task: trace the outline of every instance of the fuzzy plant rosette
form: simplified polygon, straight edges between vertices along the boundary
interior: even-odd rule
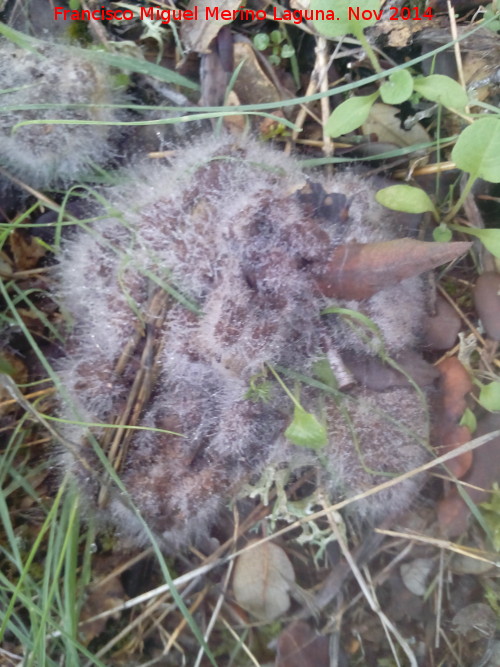
[[[93,61],[86,50],[57,43],[51,44],[32,40],[26,48],[0,36],[0,166],[10,174],[33,188],[43,189],[70,185],[87,175],[97,165],[104,165],[115,156],[117,131],[112,125],[123,118],[117,107],[125,100],[109,68]],[[7,182],[6,178],[0,185],[5,189]]]
[[[374,199],[377,183],[352,172],[328,178],[304,174],[298,162],[255,141],[227,137],[207,138],[179,150],[170,164],[151,163],[130,169],[127,183],[106,190],[107,212],[66,240],[58,270],[59,296],[63,310],[71,315],[73,326],[60,372],[65,394],[60,411],[68,423],[63,434],[70,446],[60,452],[61,469],[70,472],[83,493],[88,511],[115,528],[123,543],[142,544],[148,539],[136,510],[166,549],[177,548],[208,535],[223,506],[270,466],[295,471],[310,465],[319,470],[319,482],[334,500],[360,494],[395,475],[417,468],[429,459],[429,397],[434,391],[435,372],[420,354],[426,295],[421,273],[460,255],[469,245],[425,243],[410,238],[414,219],[382,208]],[[356,504],[357,514],[373,521],[408,508],[418,491],[422,478],[414,477]],[[122,482],[117,486],[109,474],[111,467]],[[84,424],[103,424],[90,431]]]

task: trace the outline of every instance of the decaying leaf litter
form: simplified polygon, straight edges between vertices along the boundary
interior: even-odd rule
[[[6,454],[7,493],[10,515],[3,514],[11,554],[8,581],[26,580],[31,588],[14,594],[4,637],[6,654],[19,655],[19,643],[29,647],[27,659],[36,664],[36,651],[49,646],[49,660],[55,659],[59,651],[70,651],[78,665],[87,658],[88,664],[117,664],[125,659],[131,664],[148,664],[148,660],[166,660],[166,664],[178,664],[182,655],[189,665],[200,660],[210,662],[210,652],[221,651],[211,659],[216,665],[232,660],[237,664],[265,664],[275,659],[277,664],[310,664],[327,664],[323,637],[330,646],[330,655],[338,655],[337,664],[365,664],[382,659],[400,660],[401,664],[419,664],[425,660],[446,660],[448,655],[467,664],[483,657],[494,665],[496,645],[494,637],[497,599],[495,583],[490,562],[495,562],[495,494],[472,494],[474,502],[489,500],[489,509],[476,514],[475,521],[467,530],[465,503],[452,480],[454,475],[480,488],[489,488],[498,476],[494,466],[496,441],[449,459],[448,480],[435,479],[430,481],[406,518],[381,528],[375,536],[347,516],[347,524],[330,508],[332,500],[319,483],[314,467],[304,466],[304,474],[288,480],[282,468],[263,470],[260,479],[249,479],[246,494],[262,502],[240,501],[233,507],[233,517],[236,521],[233,536],[224,526],[232,525],[230,512],[224,508],[222,526],[212,536],[211,544],[203,545],[203,552],[192,550],[185,555],[180,552],[156,565],[159,555],[151,556],[150,566],[144,567],[144,555],[117,550],[112,537],[100,535],[97,541],[89,534],[78,545],[78,515],[83,512],[57,492],[60,479],[58,472],[46,467],[46,425],[60,433],[62,427],[47,420],[56,415],[52,389],[44,389],[47,384],[24,389],[24,396],[6,380],[4,384],[6,421],[9,444]],[[393,122],[388,145],[377,146],[378,131],[371,128],[369,137],[365,127],[333,142],[331,137],[321,135],[321,127],[327,128],[330,110],[340,106],[345,94],[335,96],[329,109],[323,100],[300,107],[292,100],[297,91],[294,73],[297,68],[303,79],[312,71],[317,73],[300,91],[312,95],[317,89],[327,91],[336,80],[342,86],[347,75],[356,86],[373,73],[373,62],[358,60],[364,56],[348,36],[338,50],[341,60],[336,59],[326,78],[327,57],[336,45],[322,37],[308,37],[311,41],[300,49],[297,35],[303,40],[309,25],[288,30],[286,38],[296,47],[297,55],[312,54],[316,39],[318,44],[316,60],[289,62],[283,57],[278,64],[269,57],[276,54],[274,46],[284,41],[274,37],[266,51],[254,50],[248,38],[255,36],[255,26],[243,23],[230,26],[238,44],[246,44],[247,52],[255,53],[258,66],[245,75],[262,87],[263,100],[279,106],[275,99],[290,99],[279,108],[270,108],[271,118],[251,117],[253,131],[277,142],[286,140],[289,134],[286,123],[292,119],[296,127],[292,132],[297,148],[302,145],[302,155],[312,161],[319,156],[322,145],[326,155],[345,161],[396,150],[398,154],[393,164],[388,157],[382,164],[384,172],[403,179],[412,174],[416,183],[423,186],[439,209],[439,232],[444,232],[448,221],[458,226],[471,225],[479,229],[486,224],[494,232],[490,209],[478,208],[475,203],[492,201],[494,190],[485,191],[475,198],[466,196],[454,220],[446,220],[446,210],[451,211],[460,198],[457,189],[452,196],[446,176],[451,167],[444,159],[451,156],[446,145],[438,160],[431,146],[413,150],[409,160],[399,148],[405,141],[392,138],[398,133],[394,110],[388,105],[389,112],[383,123]],[[479,243],[471,255],[477,263],[464,259],[456,268],[447,267],[437,287],[442,293],[435,308],[444,309],[443,302],[460,315],[458,321],[463,332],[472,331],[472,335],[461,337],[458,347],[444,353],[445,359],[437,365],[444,386],[451,387],[436,398],[443,416],[435,426],[440,447],[436,453],[452,456],[454,447],[468,441],[474,428],[473,418],[480,420],[476,434],[488,433],[496,429],[495,415],[482,416],[486,406],[495,409],[495,343],[494,324],[482,322],[487,332],[477,330],[478,318],[471,304],[470,289],[480,271],[496,274],[494,233],[485,243],[486,250]],[[39,238],[37,227],[28,227],[40,219],[41,209],[30,207],[34,200],[20,199],[8,192],[4,196],[8,204],[14,196],[15,210],[10,215],[9,232],[14,225],[19,240],[15,246],[5,242],[2,257],[2,275],[6,280],[3,291],[8,321],[13,321],[20,333],[15,330],[2,357],[2,369],[22,384],[28,374],[31,382],[47,376],[46,360],[62,358],[63,316],[59,315],[55,304],[46,295],[52,284],[50,259],[30,259],[34,236]],[[289,593],[290,607],[275,621],[255,612],[255,601],[246,605],[229,571],[219,566],[207,574],[207,570],[237,548],[256,553],[251,565],[261,561],[263,578],[254,589],[262,591],[260,603],[265,605],[269,592],[283,580]],[[150,362],[161,352],[154,349],[154,328],[159,322],[154,318],[154,326],[145,321],[146,337],[139,334],[135,342],[141,349],[140,375],[135,375],[137,393],[130,395],[114,425],[137,425],[155,381],[155,364]],[[227,47],[227,35],[225,45],[217,45],[216,51],[223,63],[221,76],[217,58],[206,54],[192,58],[184,66],[192,79],[196,81],[199,58],[202,62],[201,90],[210,90],[212,103],[223,103],[231,71],[221,54]],[[415,102],[414,114],[419,117],[422,132],[427,132],[428,143],[446,134],[447,123],[459,123],[452,130],[457,134],[463,130],[462,121],[442,109],[447,107],[446,98],[439,107],[433,107],[432,90],[425,104]],[[177,135],[164,135],[159,141],[156,125],[151,133],[140,131],[130,137],[123,131],[124,142],[147,147],[166,158],[182,135],[175,124]],[[64,226],[75,226],[74,218],[82,219],[82,211],[77,199],[68,205],[58,192],[47,192],[40,201],[62,207],[56,239],[65,235]],[[110,461],[119,470],[119,462],[135,435],[133,431],[109,428],[97,433],[117,454]],[[106,625],[91,621],[77,632],[79,608],[61,625],[61,618],[67,618],[68,600],[78,599],[82,618],[87,619],[99,608],[113,619]],[[464,163],[460,165],[464,172],[495,182],[494,166],[483,152],[483,159],[467,164],[467,151]],[[47,627],[44,615],[33,611],[28,620],[24,615],[23,594],[28,590],[34,591],[42,580],[39,609],[46,609],[51,621]],[[179,598],[173,602],[165,582],[171,574],[175,576],[192,616],[182,610]],[[303,387],[304,378],[289,378],[279,375],[299,403],[310,389]],[[165,47],[164,62],[172,65],[169,37],[161,33],[163,44],[156,39],[143,45],[155,58],[158,45]],[[430,611],[438,618],[433,633],[441,639],[428,642],[422,620]],[[127,36],[116,33],[116,26],[108,26],[104,33],[100,29],[96,39],[111,43]],[[244,114],[233,113],[225,118],[226,126],[241,130],[246,122]],[[259,396],[265,395],[268,377],[252,378],[250,388]],[[72,536],[73,542],[58,542],[53,515],[60,511],[58,519],[65,534]],[[405,54],[403,50],[399,53],[378,55],[385,70]],[[476,300],[479,313],[485,299],[494,300],[494,287],[489,288],[488,297],[481,297],[481,283],[489,284],[484,278],[476,290]],[[359,569],[355,562],[364,563],[363,550],[380,554],[371,562],[369,571]],[[375,100],[376,84],[366,85],[354,94],[371,96]],[[490,106],[495,106],[494,79],[485,85]],[[163,87],[148,80],[148,94],[152,96],[163,94]],[[474,635],[466,630],[469,623],[484,626],[484,632]],[[107,175],[120,164],[120,150],[118,156],[105,166]],[[440,25],[445,35],[449,33],[449,16],[443,15]],[[470,17],[465,14],[458,28],[473,28]],[[236,78],[231,95],[236,103],[241,102]],[[24,536],[23,548],[16,551],[11,540]],[[27,463],[31,466],[25,477],[14,474]],[[457,327],[457,320],[449,312],[447,328]],[[203,654],[201,636],[205,632],[209,651]],[[481,408],[470,398],[470,381],[475,385],[474,394]],[[438,352],[428,352],[427,361],[438,362]],[[246,561],[235,559],[236,577]],[[42,237],[50,254],[54,239]],[[279,572],[273,576],[276,566],[271,553],[281,553],[277,560]],[[198,639],[193,639],[192,617],[198,627]],[[45,560],[46,565],[44,578],[36,567]],[[344,70],[346,57],[350,63],[357,63],[353,70]],[[127,349],[117,362],[123,364],[132,349]],[[347,573],[354,573],[357,584],[347,582]],[[365,383],[368,371],[366,365],[359,370]],[[56,584],[62,571],[64,576],[60,593]],[[14,413],[16,402],[26,410],[24,418],[21,409]],[[272,97],[266,99],[266,87],[274,90]],[[370,576],[374,578],[377,588],[370,590]],[[453,240],[469,240],[457,232]],[[345,583],[344,597],[335,596]],[[107,492],[105,483],[100,500],[105,501]],[[237,657],[230,658],[237,646],[241,646]],[[306,429],[305,440],[311,446],[310,433]],[[469,612],[458,617],[457,612],[463,607]],[[385,484],[393,485],[396,493],[398,487],[390,478]],[[199,36],[200,51],[207,49]],[[350,359],[351,368],[356,368],[356,359]],[[380,536],[384,532],[389,534],[384,543]],[[135,88],[129,81],[127,95]],[[412,74],[416,77],[419,72],[417,63]],[[436,525],[436,509],[442,525]],[[291,563],[293,577],[284,562]],[[441,171],[436,189],[436,171]],[[381,24],[375,24],[372,32],[380,29]],[[298,134],[298,125],[303,125],[303,133]],[[466,553],[475,556],[474,560],[464,557]],[[449,171],[456,181],[458,172]],[[192,95],[189,103],[195,104],[197,100]],[[423,77],[429,75],[422,64]],[[461,188],[468,187],[465,176]],[[444,471],[436,467],[440,479]],[[103,582],[101,602],[98,592]],[[384,50],[383,40],[376,43]],[[153,109],[153,121],[159,120]],[[148,578],[143,572],[155,572]],[[458,376],[463,376],[463,384],[459,383]],[[52,382],[57,381],[58,376],[52,375]],[[441,349],[450,348],[448,341]],[[313,645],[310,652],[303,647]],[[448,535],[455,542],[446,542]],[[71,598],[70,591],[79,593]],[[235,634],[243,638],[238,643]],[[436,121],[443,112],[441,123]],[[190,95],[187,89],[180,94]],[[369,112],[379,103],[375,101]],[[158,591],[151,590],[158,583]],[[136,596],[144,591],[144,598]],[[91,554],[97,547],[98,555]],[[336,210],[334,216],[343,214]],[[297,395],[297,385],[302,392]],[[291,652],[290,643],[296,647]]]

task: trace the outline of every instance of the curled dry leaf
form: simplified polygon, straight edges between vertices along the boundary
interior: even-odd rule
[[[291,562],[283,549],[277,545],[270,542],[264,542],[239,555],[236,563],[233,578],[233,591],[235,599],[240,606],[261,620],[268,622],[273,620],[286,613],[290,605],[289,592],[295,581],[295,575]],[[257,540],[249,544],[256,544]]]
[[[208,7],[212,12],[217,8],[219,14],[225,10],[235,10],[239,8],[241,4],[240,0],[191,0],[188,5],[187,10],[194,10],[196,6],[198,10],[198,20],[183,21],[181,29],[181,37],[183,42],[187,49],[201,53],[209,53],[211,43],[223,26],[233,21],[213,18],[207,19],[205,14]]]
[[[476,504],[486,501],[489,496],[489,492],[494,482],[500,480],[500,437],[496,437],[475,450],[472,464],[467,473],[463,478],[463,482],[468,485],[464,489],[472,501]],[[451,491],[438,505],[438,519],[442,530],[450,537],[458,536],[466,530],[470,512],[469,508],[454,486]],[[475,435],[479,437],[500,428],[500,414],[488,414],[478,422],[478,428]]]
[[[330,664],[329,655],[329,642],[328,637],[320,635],[311,629],[309,625],[303,621],[296,621],[285,628],[278,638],[278,648],[276,660],[276,667],[326,667]]]
[[[500,337],[500,274],[493,272],[487,272],[478,277],[473,293],[475,308],[488,336],[494,340],[499,341]]]

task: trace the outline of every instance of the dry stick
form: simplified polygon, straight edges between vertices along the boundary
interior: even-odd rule
[[[208,646],[208,641],[218,616],[224,600],[225,594],[228,588],[234,563],[234,561],[231,561],[228,567],[224,583],[206,630],[203,639]],[[201,646],[198,653],[194,667],[199,667],[202,660],[205,654],[205,650],[203,646]]]
[[[460,84],[466,92],[466,84],[463,69],[460,47],[458,40],[458,36],[454,10],[450,1],[451,0],[447,0],[447,6],[450,22],[450,26],[452,38],[454,41],[454,49],[457,71],[460,83]],[[471,113],[468,104],[465,108],[466,114]]]
[[[328,521],[337,539],[337,541],[350,569],[362,591],[364,596],[373,612],[377,614],[385,631],[392,649],[395,658],[399,665],[399,661],[389,633],[392,633],[409,659],[411,667],[419,667],[416,659],[408,644],[391,621],[382,610],[378,602],[374,596],[370,591],[366,582],[355,560],[349,550],[343,536],[330,512],[326,509]]]
[[[318,65],[318,76],[320,92],[328,93],[328,43],[325,37],[318,37],[317,42],[316,53]],[[330,102],[329,98],[326,94],[321,100],[322,129],[323,131],[323,151],[326,157],[332,157],[334,150],[334,146],[331,137],[325,131],[326,124],[330,115]]]
[[[436,618],[435,639],[435,648],[438,649],[440,644],[439,643],[440,632],[441,626],[442,606],[443,594],[443,582],[444,560],[444,550],[440,548],[439,568],[438,585],[437,608]]]

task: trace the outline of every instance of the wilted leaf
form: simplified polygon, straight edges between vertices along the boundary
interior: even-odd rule
[[[469,173],[475,178],[482,178],[493,183],[500,183],[500,118],[493,116],[489,116],[478,119],[461,133],[452,151],[451,158],[460,169]],[[500,230],[480,230],[483,232]],[[485,242],[480,235],[481,241]]]
[[[497,625],[497,618],[493,609],[487,603],[473,603],[459,610],[454,617],[452,622],[454,632],[462,636],[468,642],[474,642],[485,639],[494,635]]]
[[[380,88],[380,92],[383,102],[390,105],[399,104],[409,99],[413,91],[413,78],[408,70],[397,70],[388,77],[388,80],[383,83]]]
[[[331,137],[337,137],[352,132],[358,128],[364,123],[368,116],[372,105],[378,97],[378,93],[373,93],[372,95],[351,97],[336,107],[326,123],[325,130]]]
[[[373,134],[377,137],[377,141],[384,143],[391,143],[399,147],[408,146],[430,142],[430,138],[428,133],[420,123],[416,123],[408,131],[401,126],[401,120],[397,116],[399,113],[399,109],[393,106],[379,102],[375,102],[371,108],[368,117],[362,126],[363,134],[369,136]]]
[[[426,592],[429,578],[435,566],[434,560],[430,558],[417,558],[412,561],[402,564],[400,568],[400,572],[403,583],[410,592],[418,596],[423,596]]]
[[[441,385],[443,409],[449,419],[458,422],[461,418],[467,406],[465,398],[472,389],[472,383],[469,374],[461,362],[455,357],[449,357],[442,361],[436,366],[442,376]]]
[[[430,101],[438,103],[448,108],[463,111],[468,103],[468,96],[460,84],[450,77],[438,74],[434,74],[426,77],[416,77],[414,80],[414,90]]]
[[[236,561],[233,577],[233,591],[236,602],[243,608],[262,620],[268,622],[273,620],[286,613],[290,605],[289,592],[295,581],[295,574],[291,563],[283,549],[277,545],[270,542],[263,542],[240,555]],[[255,540],[252,544],[259,541]]]
[[[435,208],[432,201],[425,191],[420,188],[411,186],[404,184],[400,184],[384,188],[378,191],[375,196],[377,202],[391,209],[404,212],[418,214],[430,211],[435,212]]]
[[[37,242],[36,238],[29,234],[25,234],[16,230],[9,235],[10,248],[12,252],[16,269],[20,271],[27,270],[36,267],[39,261],[46,253],[46,249]]]
[[[441,374],[441,391],[438,401],[432,435],[432,440],[438,455],[452,451],[457,449],[471,439],[471,430],[465,425],[460,423],[467,406],[466,397],[472,389],[472,383],[468,372],[458,359],[454,357],[450,357],[439,363],[436,367]],[[469,470],[473,462],[473,452],[468,451],[448,461],[446,465],[448,471],[459,479],[463,478]]]
[[[353,243],[337,246],[332,252],[321,273],[316,275],[317,284],[322,293],[329,298],[362,299],[368,298],[380,290],[397,284],[402,280],[432,269],[458,257],[470,248],[469,243],[432,243],[406,238],[394,240],[363,244]]]
[[[108,616],[85,623],[85,621],[113,608],[124,602],[126,597],[119,575],[110,574],[116,563],[116,557],[94,557],[93,565],[94,577],[104,579],[103,583],[98,581],[87,588],[87,595],[82,610],[80,620],[82,624],[80,633],[82,642],[87,645],[104,631],[108,622],[112,617]]]
[[[276,660],[276,667],[329,667],[330,663],[329,656],[329,641],[328,637],[319,634],[311,629],[309,625],[303,621],[296,621],[283,630],[278,639],[278,648]]]
[[[217,7],[220,13],[225,10],[237,10],[241,5],[241,0],[190,0],[187,9],[192,11],[196,6],[198,9],[198,20],[183,21],[181,29],[181,37],[187,48],[198,53],[207,53],[211,43],[223,26],[233,22],[231,20],[211,18],[207,20],[205,12],[207,7],[213,10]]]
[[[489,491],[500,478],[500,437],[496,437],[475,450],[472,466],[468,472],[462,479],[465,484],[464,491],[472,502],[476,504],[486,501],[491,497]],[[456,537],[466,530],[470,513],[470,509],[455,487],[438,505],[438,518],[440,526],[443,532],[450,537]],[[479,437],[500,429],[500,415],[491,413],[479,420],[475,436]]]

